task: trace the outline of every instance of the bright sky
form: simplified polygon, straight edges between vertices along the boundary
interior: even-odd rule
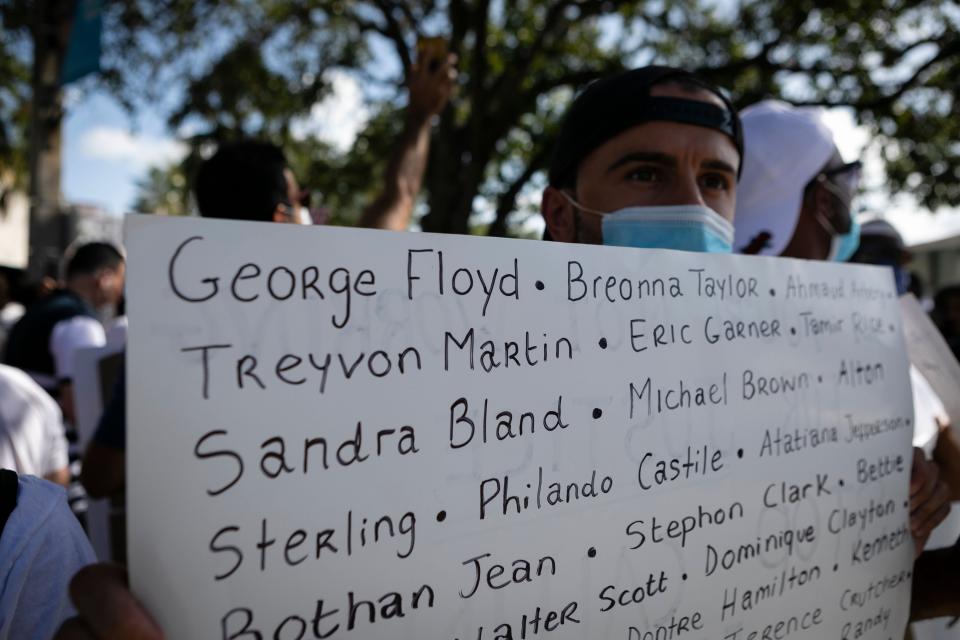
[[[82,93],[74,91],[67,94],[68,113],[65,123],[62,186],[66,199],[71,202],[95,205],[115,215],[129,211],[137,193],[136,182],[145,176],[150,167],[166,165],[183,157],[187,147],[166,129],[162,115],[148,108],[140,109],[134,123],[115,100],[103,92]],[[351,77],[343,73],[334,73],[332,77],[333,91],[329,97],[314,106],[309,117],[295,123],[292,129],[296,136],[316,136],[344,150],[348,149],[368,118],[359,84]]]
[[[137,180],[142,178],[150,167],[172,162],[181,157],[186,148],[165,127],[161,115],[148,109],[139,111],[135,125],[113,99],[101,92],[82,93],[75,91],[68,93],[68,112],[64,132],[63,190],[68,202],[96,205],[115,215],[128,211],[135,198]],[[960,209],[941,210],[935,214],[920,208],[908,197],[898,197],[891,201],[879,195],[877,188],[883,184],[883,174],[878,152],[868,146],[868,134],[855,126],[850,109],[834,109],[827,113],[826,122],[833,132],[841,152],[848,161],[861,156],[865,163],[864,181],[870,191],[859,205],[873,214],[881,214],[898,227],[909,244],[924,242],[960,233]],[[314,106],[309,117],[295,126],[294,131],[303,136],[314,135],[346,150],[366,122],[369,113],[364,107],[361,87],[351,76],[338,71],[332,76],[333,92],[328,98]]]

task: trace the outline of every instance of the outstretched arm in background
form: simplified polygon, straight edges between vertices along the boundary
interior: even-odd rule
[[[374,202],[366,208],[361,217],[359,226],[391,230],[407,230],[416,200],[420,192],[429,154],[431,124],[434,117],[444,109],[454,88],[456,77],[456,56],[450,54],[432,68],[429,60],[421,60],[411,69],[409,83],[410,94],[404,128],[387,165],[382,190]]]

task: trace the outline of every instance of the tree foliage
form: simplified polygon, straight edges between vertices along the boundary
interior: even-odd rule
[[[146,175],[136,182],[137,195],[132,207],[133,211],[137,212],[176,216],[190,215],[193,211],[188,181],[182,164],[177,163],[166,166],[157,166],[149,168]]]
[[[247,136],[267,137],[285,146],[304,182],[321,190],[340,221],[350,221],[370,199],[402,119],[404,70],[413,62],[418,36],[443,35],[460,60],[459,94],[437,122],[425,188],[422,228],[433,231],[464,232],[481,219],[491,234],[504,234],[533,209],[535,191],[551,155],[559,118],[574,91],[594,79],[620,69],[655,61],[689,68],[727,88],[738,107],[766,97],[780,97],[798,104],[853,107],[859,121],[872,131],[885,159],[890,190],[911,192],[929,209],[960,203],[960,119],[956,118],[960,71],[960,9],[950,0],[851,0],[847,2],[752,0],[730,3],[709,0],[659,0],[616,2],[605,0],[221,0],[133,0],[106,4],[107,64],[102,80],[131,106],[147,99],[167,111],[172,129],[189,134],[194,146],[193,163],[208,141]],[[329,93],[331,69],[346,70],[361,80],[373,118],[346,153],[297,133],[294,123],[308,116],[313,105]]]
[[[27,189],[27,157],[31,92],[29,57],[25,52],[29,47],[29,30],[26,26],[27,22],[26,6],[0,5],[0,31],[10,35],[0,39],[0,191],[14,186],[21,189]]]

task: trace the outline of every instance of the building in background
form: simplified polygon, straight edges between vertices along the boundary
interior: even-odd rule
[[[960,284],[960,232],[938,240],[918,244],[908,247],[914,258],[909,266],[909,270],[920,276],[925,288],[925,295],[931,297],[939,290],[946,286]]]
[[[110,242],[118,246],[122,246],[122,217],[115,216],[93,205],[73,204],[65,206],[61,215],[57,216],[57,248],[50,247],[49,261],[53,264],[58,264],[64,250],[75,240],[91,241],[97,240]],[[0,191],[0,267],[19,270],[27,269],[30,260],[30,209],[28,196],[22,190]],[[49,274],[49,269],[44,267],[43,274]]]
[[[29,200],[25,192],[14,190],[0,190],[0,267],[6,267],[16,269],[25,269],[28,263],[29,255]]]

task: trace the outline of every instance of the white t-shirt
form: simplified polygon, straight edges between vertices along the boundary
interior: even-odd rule
[[[63,426],[61,412],[56,402],[26,374],[18,369],[0,364],[0,468],[7,468],[19,473],[42,477],[68,467],[68,446]]]
[[[56,324],[51,333],[49,348],[54,360],[56,380],[72,379],[74,374],[73,363],[73,356],[76,349],[91,347],[102,347],[106,344],[106,340],[104,328],[98,320],[87,316],[77,316]]]
[[[105,333],[106,337],[106,346],[111,348],[120,349],[124,348],[126,344],[128,329],[128,317],[125,315],[116,318],[111,322]]]
[[[0,536],[0,640],[49,640],[64,621],[76,614],[68,598],[68,585],[74,574],[81,568],[96,561],[92,549],[76,518],[68,508],[64,489],[53,484],[30,476],[20,476],[17,504]]]

